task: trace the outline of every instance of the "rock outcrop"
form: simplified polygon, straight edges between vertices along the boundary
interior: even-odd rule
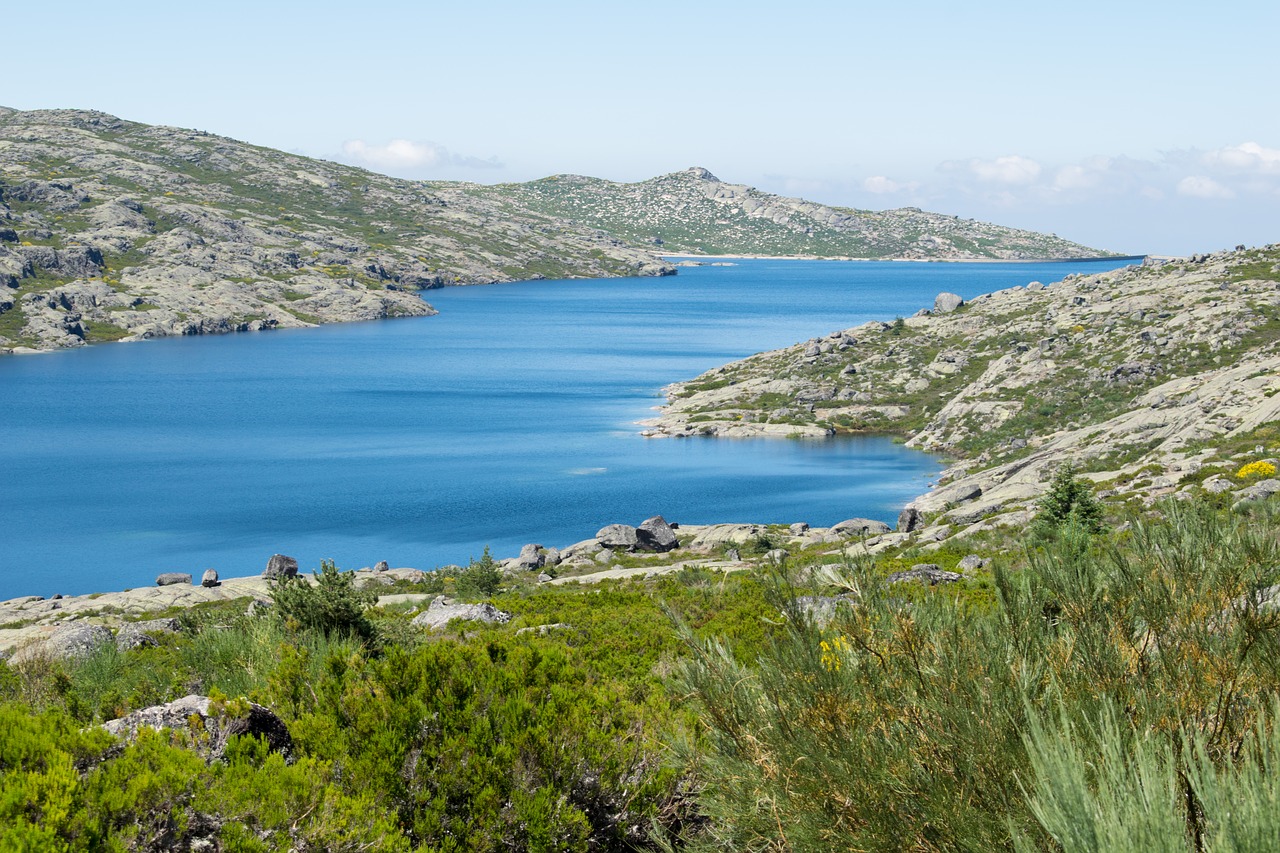
[[[221,760],[228,743],[234,737],[247,736],[261,738],[271,751],[290,756],[293,748],[292,738],[285,723],[270,709],[244,699],[217,702],[205,696],[189,695],[175,701],[139,710],[124,717],[106,722],[101,726],[108,732],[127,741],[134,740],[141,729],[168,730],[210,762]]]
[[[452,620],[458,620],[497,624],[503,624],[510,620],[511,614],[500,610],[488,603],[473,604],[455,603],[443,595],[439,595],[432,601],[427,610],[415,616],[410,624],[431,631],[442,629]]]

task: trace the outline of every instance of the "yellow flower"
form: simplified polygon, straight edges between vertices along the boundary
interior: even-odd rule
[[[1236,473],[1237,479],[1263,478],[1268,478],[1274,476],[1277,471],[1276,466],[1269,462],[1260,460],[1243,465]]]

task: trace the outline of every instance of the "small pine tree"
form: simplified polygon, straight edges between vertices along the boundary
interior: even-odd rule
[[[1098,534],[1104,530],[1102,506],[1087,483],[1077,477],[1074,466],[1067,462],[1058,469],[1046,493],[1039,502],[1039,509],[1034,526],[1041,532],[1054,532],[1069,522],[1074,522],[1082,529],[1092,534]]]
[[[456,593],[463,598],[485,598],[494,595],[500,588],[503,578],[503,572],[491,555],[488,547],[486,547],[480,560],[472,560],[469,566],[458,574],[456,581]]]
[[[368,640],[374,638],[375,630],[365,611],[377,600],[373,591],[356,589],[354,572],[340,572],[333,561],[321,561],[320,571],[312,573],[317,583],[311,585],[303,578],[280,578],[272,581],[271,594],[277,612],[286,625],[292,625],[301,630],[316,630],[327,636],[336,635]]]

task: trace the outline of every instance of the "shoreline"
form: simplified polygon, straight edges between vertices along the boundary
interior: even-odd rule
[[[1025,259],[991,258],[936,258],[870,257],[804,255],[715,254],[675,253],[655,253],[656,257],[664,259],[724,260],[807,260],[855,262],[918,263],[970,263],[1015,264],[1075,263],[1106,261],[1135,261],[1140,263],[1149,257],[1167,257],[1147,255],[1121,255],[1062,258],[1057,257]]]

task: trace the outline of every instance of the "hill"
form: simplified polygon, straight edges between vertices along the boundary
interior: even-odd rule
[[[512,198],[523,208],[603,230],[637,244],[653,246],[670,253],[920,259],[1030,259],[1099,257],[1114,254],[1046,235],[910,208],[882,211],[853,210],[770,194],[744,185],[723,182],[706,169],[697,167],[631,184],[573,175],[559,175],[528,183],[484,188],[491,197]]]
[[[736,362],[670,387],[668,405],[650,425],[650,435],[827,435],[839,432],[889,432],[907,436],[909,445],[959,458],[936,490],[913,503],[937,540],[994,526],[1024,524],[1054,468],[1072,463],[1117,501],[1145,505],[1161,495],[1189,493],[1202,483],[1210,492],[1239,491],[1244,485],[1232,473],[1259,452],[1271,454],[1280,405],[1280,245],[1197,256],[1186,262],[1128,267],[1101,275],[1071,276],[1047,287],[1037,282],[982,296],[967,304],[941,294],[934,309],[894,323],[874,322]]]
[[[94,341],[259,329],[432,313],[414,291],[437,286],[551,277],[593,277],[672,273],[674,268],[609,236],[540,214],[505,207],[500,211],[465,184],[422,184],[255,146],[203,132],[129,122],[102,113],[73,110],[23,111],[0,111],[0,347],[59,348]]]

